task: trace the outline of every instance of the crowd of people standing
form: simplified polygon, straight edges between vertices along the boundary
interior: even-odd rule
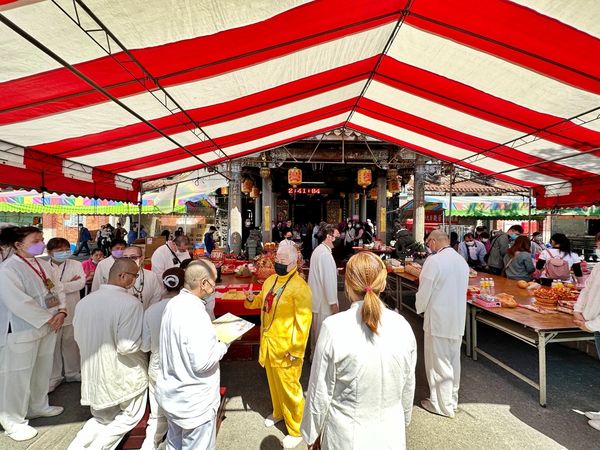
[[[149,401],[150,412],[143,449],[215,449],[220,380],[219,363],[229,346],[217,339],[212,325],[217,271],[209,259],[191,260],[188,237],[181,233],[154,251],[151,271],[143,267],[142,249],[116,237],[109,243],[110,255],[95,250],[83,264],[71,257],[70,243],[64,238],[52,238],[46,245],[37,227],[12,227],[0,233],[0,248],[3,260],[0,264],[0,397],[0,423],[8,436],[18,442],[36,437],[37,430],[29,425],[28,418],[59,416],[64,408],[49,404],[48,394],[62,382],[81,382],[81,404],[89,406],[91,416],[68,448],[74,450],[85,448],[112,449],[140,422]],[[259,293],[246,292],[245,307],[261,310],[259,363],[265,369],[273,411],[264,419],[267,427],[284,420],[287,431],[281,446],[292,449],[305,440],[311,450],[341,448],[405,448],[405,427],[411,419],[415,390],[416,340],[412,329],[401,315],[386,308],[380,297],[386,285],[387,271],[381,258],[370,252],[358,252],[347,261],[344,287],[351,308],[340,313],[337,286],[338,272],[332,252],[344,234],[361,228],[349,222],[342,228],[321,222],[316,237],[318,244],[312,254],[308,282],[298,273],[296,245],[285,245],[292,232],[286,229],[275,258],[275,273],[265,280]],[[415,309],[424,315],[424,362],[430,396],[421,400],[421,407],[434,414],[453,418],[458,408],[460,381],[460,348],[465,325],[465,302],[470,265],[477,267],[486,263],[513,277],[538,270],[541,280],[552,280],[573,269],[577,278],[580,262],[564,235],[554,233],[549,244],[533,254],[531,240],[515,225],[489,242],[482,231],[468,235],[455,247],[450,237],[440,230],[431,231],[425,242],[430,254],[423,265]],[[600,265],[593,270],[575,308],[575,323],[585,331],[594,332],[600,351]],[[300,380],[307,346],[311,333],[311,374],[305,399]],[[600,412],[589,412],[590,425],[600,430]],[[92,292],[80,300],[80,291],[89,282]],[[50,260],[38,258],[46,250]],[[600,234],[596,239],[600,255]]]

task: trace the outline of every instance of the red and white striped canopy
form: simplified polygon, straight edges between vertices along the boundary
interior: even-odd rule
[[[118,2],[105,0],[0,1],[0,163],[0,183],[132,200],[141,181],[159,178],[263,150],[343,126],[533,189],[540,207],[594,203],[600,200],[600,111],[600,3],[596,0],[458,0],[310,0],[130,0]]]

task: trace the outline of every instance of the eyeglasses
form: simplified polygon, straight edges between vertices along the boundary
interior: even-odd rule
[[[138,278],[139,277],[139,273],[124,272],[122,273],[127,274],[133,276],[134,278]]]
[[[216,288],[216,283],[211,282],[210,280],[206,279],[207,280],[203,280],[208,283],[213,290]]]

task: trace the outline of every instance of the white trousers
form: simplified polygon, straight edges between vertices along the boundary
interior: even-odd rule
[[[74,329],[73,325],[66,325],[61,328],[57,334],[52,373],[50,380],[50,387],[56,387],[61,383],[63,378],[63,367],[64,369],[64,375],[67,381],[80,381],[80,356],[79,349],[74,338]]]
[[[25,416],[34,414],[48,408],[48,391],[56,337],[53,331],[41,338],[30,342],[15,342],[15,333],[8,334],[6,344],[0,348],[0,423],[6,432],[10,433],[17,427],[28,423]]]
[[[167,433],[168,425],[164,412],[157,402],[155,395],[155,382],[150,377],[149,384],[149,393],[150,413],[146,429],[146,436],[140,450],[155,450],[157,449]]]
[[[460,383],[460,359],[461,339],[450,339],[433,336],[427,332],[424,332],[424,359],[427,378],[430,390],[430,400],[433,406],[439,414],[453,417],[458,405],[458,394]]]
[[[216,446],[216,416],[209,421],[193,429],[183,429],[171,421],[168,421],[168,429],[166,450],[215,450]]]
[[[135,427],[145,414],[147,393],[145,390],[142,394],[115,406],[99,410],[90,408],[93,417],[86,422],[69,446],[67,450],[81,450],[85,449],[102,450],[112,450],[116,448],[125,434]]]

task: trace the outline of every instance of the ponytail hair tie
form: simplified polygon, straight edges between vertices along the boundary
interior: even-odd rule
[[[368,286],[365,288],[365,292],[373,292],[373,288],[370,286]]]

